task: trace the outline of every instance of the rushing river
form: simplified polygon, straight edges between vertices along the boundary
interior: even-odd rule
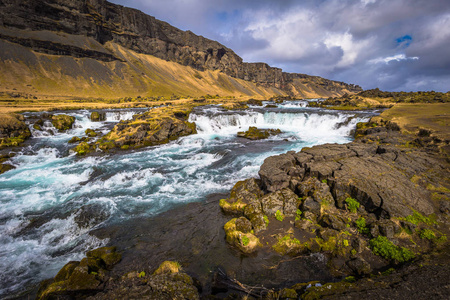
[[[227,193],[238,180],[257,176],[258,170],[266,157],[292,150],[298,151],[303,147],[326,143],[345,143],[352,140],[351,133],[357,122],[368,120],[372,113],[358,112],[338,112],[306,107],[305,101],[279,103],[277,108],[252,107],[245,111],[226,111],[217,106],[208,106],[195,109],[190,116],[190,121],[196,123],[198,134],[182,138],[165,145],[119,154],[79,158],[69,151],[73,145],[66,143],[74,136],[83,137],[85,129],[92,128],[106,133],[121,119],[129,119],[141,110],[106,111],[106,119],[103,123],[89,121],[90,110],[63,112],[76,117],[74,129],[53,135],[49,133],[32,130],[33,136],[28,146],[9,161],[17,168],[0,176],[0,298],[16,293],[54,275],[68,261],[81,259],[86,251],[106,244],[109,239],[100,239],[89,234],[92,229],[113,225],[138,217],[150,217],[184,203],[204,201],[211,193]],[[251,141],[236,137],[236,132],[247,130],[251,125],[260,128],[280,128],[284,133],[261,141]],[[43,128],[52,131],[52,125],[48,123]],[[28,117],[37,116],[30,113]]]

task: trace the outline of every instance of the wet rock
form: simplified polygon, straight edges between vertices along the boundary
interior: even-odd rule
[[[76,213],[74,220],[77,225],[81,228],[91,228],[105,221],[110,217],[110,213],[107,208],[106,208],[100,204],[90,204],[82,206]]]
[[[15,167],[13,165],[9,164],[0,164],[0,174],[2,174],[8,171],[15,169]]]
[[[105,112],[101,112],[93,111],[90,116],[91,121],[97,122],[102,121],[104,121],[106,118],[106,114]]]
[[[70,144],[78,142],[82,139],[76,136],[73,137],[67,142]]]
[[[61,115],[53,115],[51,121],[51,122],[55,128],[62,132],[72,128],[75,121],[75,118],[72,116],[67,115],[63,114],[59,114]]]
[[[281,134],[281,130],[279,129],[259,129],[256,127],[250,127],[248,131],[242,132],[238,132],[236,136],[252,140],[258,140],[265,139],[271,136]]]
[[[96,137],[98,135],[94,130],[90,129],[86,129],[85,134],[89,137]]]
[[[70,262],[63,267],[53,279],[42,282],[38,292],[37,299],[53,299],[58,298],[65,299],[72,295],[83,296],[88,296],[96,293],[103,289],[102,283],[107,281],[107,269],[111,268],[121,260],[121,255],[117,253],[115,247],[103,247],[88,252],[86,257],[80,262]]]
[[[18,146],[31,136],[31,133],[27,125],[25,124],[23,116],[18,114],[10,114],[0,113],[0,149],[10,147]]]

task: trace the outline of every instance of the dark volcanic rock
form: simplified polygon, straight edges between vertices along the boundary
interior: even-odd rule
[[[265,139],[273,135],[277,135],[282,133],[280,129],[259,129],[256,127],[250,127],[248,131],[242,132],[238,132],[236,136],[246,138],[252,140],[256,140]]]

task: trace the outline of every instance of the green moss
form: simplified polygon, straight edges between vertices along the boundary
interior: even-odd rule
[[[413,209],[413,214],[408,216],[405,218],[403,219],[411,223],[416,225],[420,223],[424,223],[428,225],[438,224],[437,223],[435,220],[435,216],[433,215],[428,216],[430,217],[426,217],[414,210]]]
[[[327,179],[324,179],[320,182],[327,184]]]
[[[356,199],[349,197],[345,199],[346,204],[347,202],[347,207],[351,212],[356,213],[357,209],[359,208],[360,204]]]
[[[385,276],[388,275],[392,274],[395,270],[394,268],[390,268],[387,270],[382,272],[381,274]]]
[[[280,221],[280,222],[284,220],[285,216],[279,211],[281,210],[277,210],[275,214],[275,218],[279,221]]]
[[[299,209],[297,209],[296,212],[295,221],[300,221],[301,219],[302,211]]]
[[[346,239],[343,240],[343,245],[346,247],[350,246],[349,245],[349,241]]]
[[[124,145],[120,147],[122,148],[120,149],[124,150],[128,150],[130,146],[128,145]]]
[[[369,243],[371,247],[373,252],[377,255],[381,256],[385,259],[394,260],[400,263],[408,261],[414,258],[414,253],[404,247],[400,247],[395,245],[386,237],[380,235],[377,238],[371,239]]]
[[[433,230],[429,229],[422,229],[419,234],[420,238],[425,239],[431,240],[435,240],[436,238],[436,236]]]
[[[355,221],[357,228],[358,231],[363,234],[368,234],[370,231],[368,227],[367,229],[366,222],[366,221],[364,217],[360,217]]]
[[[249,244],[250,240],[247,236],[243,235],[245,236],[242,236],[241,240],[243,245],[246,246]]]
[[[96,137],[97,135],[97,134],[94,130],[90,129],[86,129],[85,134],[90,137]]]
[[[91,146],[86,142],[81,142],[80,144],[76,146],[73,150],[75,151],[78,156],[82,156],[88,154],[90,152],[92,152]]]
[[[343,280],[346,282],[347,282],[351,283],[356,281],[356,278],[353,276],[348,276]]]
[[[264,215],[263,218],[266,225],[266,228],[269,224],[269,220],[267,215]]]
[[[139,273],[138,277],[141,278],[145,277],[146,275],[147,274],[143,271]]]

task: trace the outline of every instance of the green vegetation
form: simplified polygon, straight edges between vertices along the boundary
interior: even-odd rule
[[[147,274],[143,271],[139,273],[138,277],[141,278],[145,277],[146,275]]]
[[[324,179],[320,182],[327,184],[327,179]]]
[[[282,221],[283,221],[285,217],[284,214],[281,213],[280,210],[277,210],[275,216],[276,219],[281,222]]]
[[[347,207],[351,212],[356,213],[357,209],[359,208],[360,204],[356,199],[349,197],[345,199],[346,204],[347,202]]]
[[[351,283],[356,281],[356,278],[353,276],[348,276],[343,280],[346,282],[347,282]]]
[[[295,221],[297,221],[301,220],[302,211],[299,209],[297,209],[295,219]]]
[[[438,223],[434,220],[434,216],[432,215],[431,215],[428,217],[423,216],[423,215],[418,212],[414,210],[413,209],[413,214],[406,217],[405,220],[411,223],[416,225],[420,223],[424,223],[428,225],[431,225],[436,224]]]
[[[81,142],[80,144],[76,146],[73,150],[77,153],[78,156],[82,156],[87,154],[92,151],[91,146],[86,142]]]
[[[247,236],[243,235],[241,239],[243,246],[247,246],[250,242],[250,240]]]
[[[355,221],[358,231],[363,234],[368,234],[369,232],[369,228],[367,228],[366,223],[366,221],[364,217],[360,217]]]
[[[420,238],[425,239],[431,240],[435,240],[436,238],[436,236],[433,230],[429,229],[423,229],[419,234]]]
[[[94,130],[90,129],[86,129],[85,134],[89,137],[96,137],[97,135],[97,134]]]
[[[269,220],[266,214],[265,216],[264,214],[263,218],[267,228],[268,224],[269,226]]]
[[[393,260],[398,261],[396,262],[402,263],[410,260],[414,258],[414,253],[404,247],[400,247],[395,245],[386,237],[380,235],[376,238],[370,240],[370,246],[375,254],[381,256],[386,259]]]

